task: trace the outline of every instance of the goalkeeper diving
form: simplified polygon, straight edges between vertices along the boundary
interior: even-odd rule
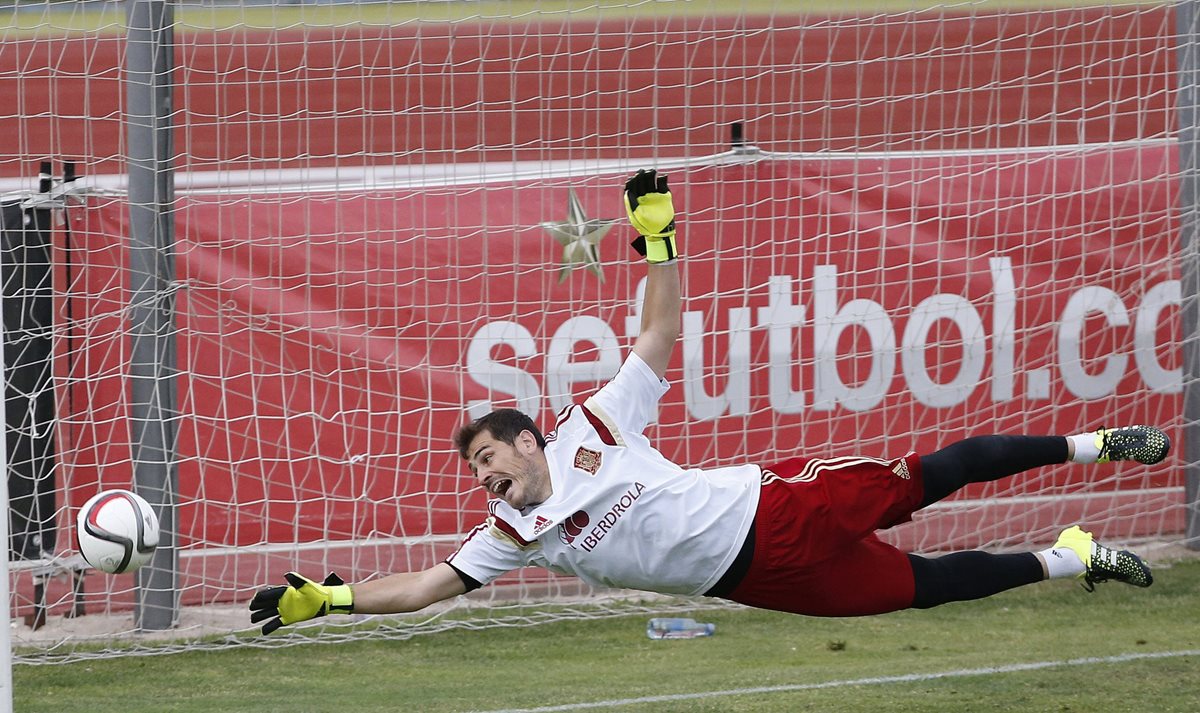
[[[1104,546],[1079,526],[1068,527],[1045,550],[1018,553],[958,552],[934,558],[902,552],[874,533],[909,520],[912,514],[969,484],[998,480],[1036,468],[1070,462],[1090,465],[1132,460],[1149,466],[1165,459],[1171,445],[1165,433],[1151,426],[1133,425],[1065,436],[985,435],[968,438],[931,453],[896,457],[772,458],[730,467],[699,469],[670,461],[643,434],[671,385],[664,379],[681,331],[681,296],[677,223],[667,177],[647,169],[625,182],[623,200],[637,237],[632,243],[648,269],[640,332],[623,364],[606,386],[560,413],[546,436],[524,412],[499,409],[461,427],[453,442],[474,477],[490,496],[487,516],[446,560],[426,569],[348,585],[332,573],[321,582],[289,571],[284,584],[261,589],[250,603],[251,619],[266,635],[284,626],[331,614],[381,614],[411,612],[482,587],[509,571],[532,565],[577,576],[591,585],[723,598],[751,606],[813,616],[862,616],[974,599],[1051,578],[1078,578],[1089,591],[1106,580],[1147,588],[1152,582],[1151,570],[1137,554]]]

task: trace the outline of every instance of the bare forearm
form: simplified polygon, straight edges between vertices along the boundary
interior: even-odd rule
[[[668,364],[681,330],[681,288],[677,260],[664,263],[650,264],[642,310],[641,333],[634,347],[635,352],[661,377],[665,375]]]
[[[441,564],[422,572],[398,573],[352,586],[354,597],[354,612],[366,614],[385,614],[417,611],[436,602],[465,593],[466,587],[448,565]]]

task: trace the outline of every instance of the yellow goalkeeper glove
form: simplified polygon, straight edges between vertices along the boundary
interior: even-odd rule
[[[668,188],[667,176],[658,176],[655,170],[640,170],[625,183],[626,208],[630,221],[640,236],[631,243],[635,250],[653,264],[669,262],[677,257],[675,237],[676,228],[671,194]]]
[[[262,626],[262,633],[266,636],[281,627],[333,613],[350,614],[353,610],[353,592],[335,573],[330,573],[321,585],[294,572],[289,572],[284,575],[289,585],[271,587],[260,590],[250,603],[251,622],[256,623],[268,619]]]

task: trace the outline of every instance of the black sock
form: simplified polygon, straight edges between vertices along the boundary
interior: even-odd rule
[[[1039,467],[1067,462],[1067,439],[1059,436],[1016,436],[990,435],[969,438],[955,443],[931,454],[920,457],[924,487],[923,507],[938,501],[970,483],[987,482]]]
[[[913,570],[915,590],[912,608],[926,609],[950,602],[980,599],[1012,588],[1044,580],[1044,572],[1041,562],[1034,553],[994,554],[979,551],[965,551],[930,559],[909,553],[908,557]]]

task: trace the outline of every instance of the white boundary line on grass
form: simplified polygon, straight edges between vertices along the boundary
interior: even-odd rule
[[[728,696],[789,692],[857,686],[918,682],[972,676],[990,675],[1037,670],[1068,666],[1083,666],[1099,664],[1122,663],[1131,661],[1200,655],[1200,649],[1162,652],[1132,653],[1103,657],[1090,657],[1053,661],[1046,661],[970,669],[962,669],[928,673],[829,681],[816,683],[770,686],[664,695],[564,704],[543,707],[493,710],[481,713],[546,713],[612,707],[650,703],[683,701]]]

